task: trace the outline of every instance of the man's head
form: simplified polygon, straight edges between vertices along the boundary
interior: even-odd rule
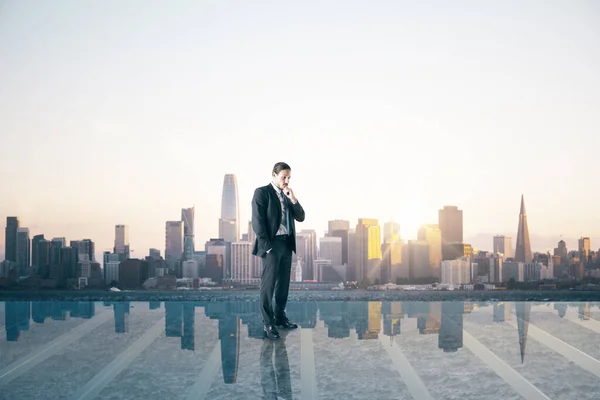
[[[273,182],[278,188],[282,189],[286,187],[289,183],[291,176],[291,167],[287,163],[283,162],[279,162],[274,165],[272,172],[272,176]]]

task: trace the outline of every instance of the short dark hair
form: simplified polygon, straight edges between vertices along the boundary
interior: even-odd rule
[[[287,163],[283,162],[277,162],[274,166],[272,172],[275,174],[279,174],[280,171],[285,170],[291,170],[291,168]]]

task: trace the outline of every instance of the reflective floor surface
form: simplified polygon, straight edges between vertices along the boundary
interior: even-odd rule
[[[257,302],[116,302],[4,302],[0,307],[0,399],[410,399],[600,399],[600,303],[566,303],[370,302],[332,302],[289,303],[287,310],[289,318],[300,325],[300,329],[284,333],[279,341],[264,339]]]

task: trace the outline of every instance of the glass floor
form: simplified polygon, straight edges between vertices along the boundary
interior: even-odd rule
[[[600,399],[600,303],[460,302],[292,302],[287,307],[288,317],[301,326],[298,330],[282,333],[281,339],[274,341],[264,339],[257,302],[174,302],[0,302],[0,399],[420,399]]]

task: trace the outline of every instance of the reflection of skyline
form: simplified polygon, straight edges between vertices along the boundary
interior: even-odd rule
[[[463,347],[463,315],[477,307],[470,303],[460,302],[353,302],[333,301],[319,303],[313,302],[289,303],[287,313],[304,329],[316,328],[318,318],[323,321],[329,338],[349,341],[353,329],[359,341],[378,338],[381,333],[391,338],[405,334],[402,319],[415,319],[418,332],[423,335],[438,334],[438,348],[448,353],[456,352]],[[197,343],[196,330],[197,312],[203,312],[207,318],[218,321],[218,334],[223,380],[225,384],[236,384],[240,359],[240,341],[244,332],[243,326],[247,327],[247,338],[263,339],[262,322],[256,303],[239,301],[229,302],[190,302],[166,301],[164,305],[166,337],[179,337],[181,350],[195,351]],[[6,340],[12,342],[19,341],[21,332],[31,330],[31,319],[36,324],[43,324],[48,319],[64,321],[70,318],[92,319],[96,314],[96,302],[5,302],[5,322]],[[525,302],[502,302],[489,304],[493,307],[492,319],[497,323],[511,322],[511,309],[515,312],[518,337],[514,344],[519,346],[520,362],[524,362],[531,309],[532,304]],[[115,333],[125,335],[130,334],[131,302],[102,302],[105,307],[112,307]],[[276,363],[288,359],[284,343],[269,344],[265,342],[261,355],[261,363],[268,354],[275,354]],[[574,305],[580,318],[590,318],[591,308],[589,302]],[[562,319],[569,305],[555,303],[552,308]],[[149,309],[160,312],[162,302],[148,302]],[[277,376],[276,385],[282,384]],[[269,369],[269,363],[265,363],[265,368]]]

